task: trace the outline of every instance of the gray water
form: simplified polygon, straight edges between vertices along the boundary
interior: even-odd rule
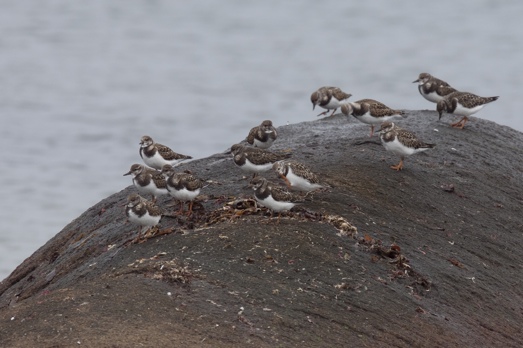
[[[256,1],[135,1],[6,0],[0,2],[0,141],[3,151],[1,170],[2,196],[0,207],[0,279],[8,275],[16,266],[90,206],[131,184],[129,177],[122,177],[132,163],[140,163],[138,143],[141,136],[147,134],[178,152],[200,158],[222,151],[243,138],[250,128],[264,119],[272,119],[276,126],[317,119],[308,96],[321,85],[335,85],[353,94],[353,99],[375,98],[394,108],[411,109],[434,109],[435,105],[423,100],[412,82],[420,72],[428,72],[447,81],[457,88],[485,96],[500,95],[500,99],[475,115],[523,131],[522,102],[521,97],[523,50],[521,15],[523,6],[521,1],[467,1],[443,0],[436,2],[406,1]],[[362,132],[367,132],[369,127],[362,124]]]

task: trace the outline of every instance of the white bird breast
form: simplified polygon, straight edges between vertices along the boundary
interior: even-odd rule
[[[151,194],[155,196],[162,195],[166,194],[168,192],[167,189],[163,188],[163,189],[157,187],[151,179],[151,181],[148,185],[144,186],[140,186],[134,179],[133,183],[140,193],[145,194]]]
[[[402,118],[403,117],[399,114],[392,115],[388,116],[379,117],[375,117],[370,114],[370,112],[368,112],[360,116],[356,116],[356,117],[359,121],[367,124],[374,125],[382,123],[389,120],[394,119]]]
[[[166,164],[174,165],[181,161],[179,160],[169,160],[171,161],[166,160],[157,152],[156,152],[153,157],[149,157],[143,156],[143,159],[146,165],[153,168],[158,169],[162,169],[162,167]]]
[[[259,148],[263,149],[267,149],[268,148],[273,144],[274,140],[271,138],[269,138],[265,143],[258,140],[259,139],[254,139],[254,145]]]
[[[401,156],[409,156],[418,152],[424,151],[428,149],[426,148],[420,148],[416,149],[408,147],[404,145],[396,139],[394,139],[394,140],[390,142],[386,142],[382,141],[382,143],[387,150]]]
[[[246,159],[245,163],[241,168],[246,171],[256,173],[260,172],[264,172],[272,169],[273,163],[270,163],[262,165],[256,165],[251,162],[247,159]]]
[[[455,110],[453,113],[457,115],[466,116],[472,115],[473,114],[477,112],[485,106],[483,105],[479,105],[471,109],[465,108],[458,102]]]
[[[439,95],[434,91],[435,92],[425,93],[421,92],[422,96],[429,101],[436,103],[440,102],[439,101],[444,99],[445,98]]]
[[[131,210],[129,212],[129,220],[132,222],[137,223],[143,226],[154,226],[158,224],[161,218],[161,216],[150,216],[148,212],[142,216],[140,217],[137,215]]]
[[[295,204],[291,202],[282,202],[274,200],[270,194],[268,197],[263,200],[256,198],[256,200],[264,206],[276,212],[286,211],[289,210],[295,206]]]
[[[325,109],[336,109],[340,107],[346,99],[341,101],[337,100],[336,98],[332,97],[329,102],[329,103],[323,106],[319,105]]]
[[[175,190],[171,188],[170,191],[169,191],[174,198],[183,201],[191,201],[196,198],[199,194],[200,193],[200,189],[194,190],[196,191],[191,191],[185,188],[184,188],[180,190]]]
[[[290,167],[288,173],[286,176],[287,180],[290,182],[292,187],[303,191],[311,191],[321,187],[321,185],[317,184],[313,184],[308,181],[305,179],[293,173],[291,168]]]

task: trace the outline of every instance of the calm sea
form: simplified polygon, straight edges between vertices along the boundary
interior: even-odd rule
[[[375,98],[394,108],[415,109],[433,109],[435,105],[423,100],[412,82],[420,72],[428,72],[449,82],[457,88],[485,96],[500,95],[500,99],[476,115],[523,131],[523,101],[521,97],[523,50],[523,2],[518,0],[497,1],[477,0],[472,7],[469,1],[442,0],[435,2],[407,1],[313,1],[289,2],[270,0],[253,2],[225,0],[208,1],[128,0],[110,1],[28,0],[23,1],[3,1],[0,13],[0,142],[3,153],[0,170],[3,198],[0,202],[0,279],[4,278],[23,260],[89,207],[132,183],[128,177],[122,177],[132,163],[139,163],[138,144],[140,137],[146,134],[182,153],[201,158],[223,150],[242,139],[250,128],[265,119],[272,119],[276,126],[317,119],[309,101],[310,92],[323,85],[335,85],[353,94],[354,99]]]

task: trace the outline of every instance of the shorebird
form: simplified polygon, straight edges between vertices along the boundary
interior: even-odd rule
[[[191,215],[194,199],[200,194],[200,190],[203,186],[203,182],[198,178],[191,174],[185,173],[176,173],[171,165],[167,164],[162,167],[162,174],[166,178],[167,188],[169,192],[173,197],[181,202],[178,213],[182,215],[185,202],[189,201],[189,209],[187,215]]]
[[[130,194],[128,198],[125,211],[128,218],[130,222],[136,223],[140,225],[137,240],[139,240],[141,236],[143,227],[148,227],[150,228],[156,226],[160,222],[162,215],[162,210],[156,205],[153,202],[149,201],[137,194]]]
[[[270,147],[277,138],[277,133],[275,128],[270,120],[265,120],[258,126],[251,129],[246,139],[249,144],[262,149],[266,149]]]
[[[482,97],[466,92],[453,92],[437,103],[437,110],[439,114],[439,119],[441,119],[442,113],[445,112],[463,116],[461,120],[450,125],[453,127],[463,129],[467,121],[469,116],[481,110],[485,105],[498,99],[500,96],[488,97]]]
[[[163,165],[167,164],[174,165],[181,161],[188,159],[192,159],[192,157],[190,156],[179,154],[175,152],[168,147],[159,143],[155,143],[153,139],[149,136],[146,135],[141,138],[140,144],[140,148],[139,152],[145,164],[155,169],[162,170]]]
[[[374,126],[393,119],[402,118],[405,113],[400,110],[395,110],[378,101],[371,99],[363,99],[355,102],[350,102],[342,105],[341,109],[342,113],[348,116],[352,115],[361,122],[372,125],[371,126],[370,138],[374,133]]]
[[[259,173],[267,171],[271,169],[274,163],[285,159],[291,157],[291,153],[280,154],[261,149],[248,147],[238,144],[234,144],[231,148],[231,152],[233,156],[234,163],[246,172],[253,173],[253,177]]]
[[[129,172],[122,174],[125,176],[132,175],[132,181],[134,185],[138,190],[142,194],[152,194],[152,203],[156,202],[157,196],[162,195],[168,194],[168,192],[165,179],[161,173],[161,172],[148,168],[146,166],[138,164],[133,164],[130,168]]]
[[[319,180],[315,173],[305,165],[297,161],[283,160],[285,161],[276,162],[273,166],[273,168],[278,175],[285,181],[288,187],[307,192],[319,189],[323,187],[319,182]]]
[[[380,131],[380,138],[383,145],[387,151],[390,151],[397,155],[399,155],[401,159],[399,164],[391,166],[391,168],[398,171],[402,170],[405,157],[434,147],[436,145],[422,142],[411,132],[397,126],[392,122],[384,122],[381,126]]]
[[[290,210],[295,206],[297,202],[304,201],[301,197],[289,192],[283,188],[269,184],[266,178],[258,176],[251,180],[251,185],[255,193],[255,199],[262,205],[271,210],[272,213],[277,212],[278,214],[278,223],[279,221],[281,212]]]
[[[458,91],[452,87],[446,82],[442,80],[438,79],[427,73],[420,73],[418,79],[412,82],[414,83],[418,83],[418,88],[419,92],[423,97],[429,101],[436,103],[443,99],[443,98],[451,93]]]
[[[317,105],[325,109],[325,111],[317,115],[318,116],[326,115],[330,109],[334,111],[328,116],[332,116],[341,105],[347,101],[351,96],[351,94],[345,93],[339,87],[334,87],[324,86],[313,92],[310,99],[313,105],[313,111]]]

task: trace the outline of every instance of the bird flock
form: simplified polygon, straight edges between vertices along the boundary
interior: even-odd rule
[[[268,150],[277,139],[278,133],[270,120],[265,120],[258,126],[252,128],[245,139],[247,145],[233,144],[230,149],[235,165],[247,173],[252,174],[250,185],[254,191],[254,197],[258,203],[277,213],[290,210],[308,194],[325,188],[311,169],[301,162],[290,160],[291,154],[284,152],[277,153]],[[131,175],[133,184],[140,194],[129,194],[125,210],[128,220],[139,225],[138,240],[141,235],[143,227],[153,227],[159,223],[163,213],[161,208],[155,204],[159,195],[170,195],[181,203],[176,214],[185,214],[189,216],[193,215],[193,202],[205,186],[203,181],[189,172],[176,172],[174,168],[179,163],[193,157],[176,153],[167,146],[157,143],[148,135],[141,137],[139,152],[144,164],[133,164],[125,175]],[[390,168],[399,171],[403,169],[405,157],[432,148],[436,145],[423,142],[413,133],[396,125],[393,121],[404,119],[405,111],[393,109],[374,99],[363,99],[353,102],[348,101],[352,95],[343,91],[337,87],[324,86],[313,92],[310,98],[314,110],[317,105],[326,110],[317,116],[325,115],[332,109],[331,117],[339,108],[346,117],[351,115],[361,122],[370,125],[370,137],[374,136],[374,128],[379,125],[379,137],[384,148],[400,157],[400,162]],[[450,125],[455,128],[463,129],[469,116],[477,112],[487,104],[498,99],[498,97],[481,97],[471,93],[458,91],[446,82],[426,73],[421,73],[413,83],[418,83],[419,93],[427,100],[436,104],[436,110],[441,118],[444,112],[463,117],[458,121]],[[284,181],[288,189],[270,182],[260,174],[272,170]],[[188,212],[184,211],[185,202],[189,202]],[[151,195],[151,200],[144,198],[145,195]]]

